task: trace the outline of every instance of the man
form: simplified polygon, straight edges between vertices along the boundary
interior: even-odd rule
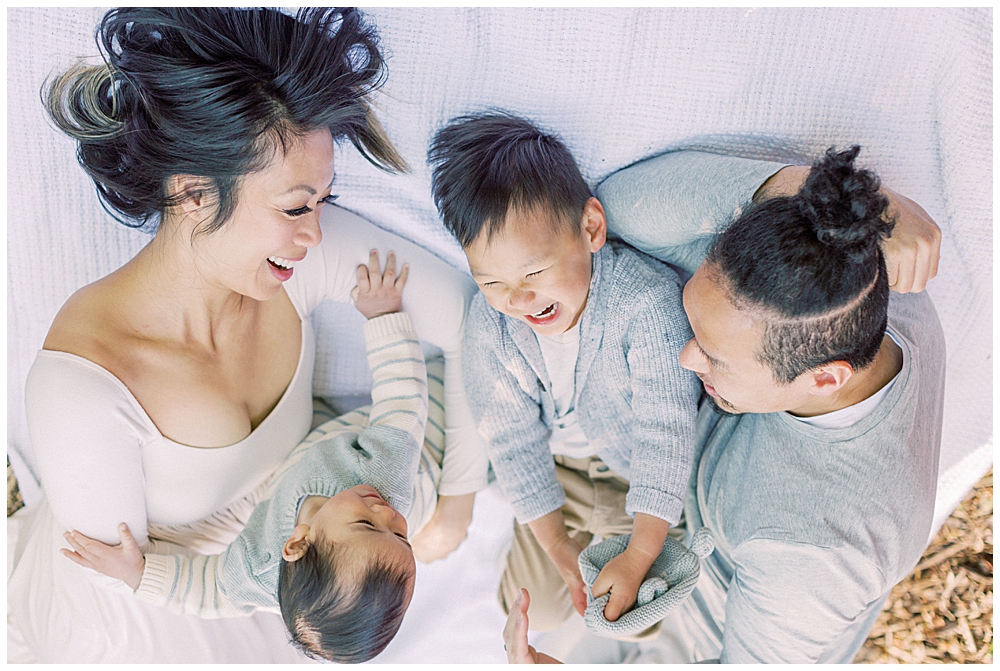
[[[889,295],[890,284],[897,292],[920,291],[936,272],[940,232],[923,210],[909,200],[879,186],[874,174],[853,168],[858,149],[830,153],[810,169],[690,152],[668,153],[614,174],[597,191],[608,212],[609,228],[636,247],[692,272],[683,300],[695,336],[681,354],[681,363],[701,377],[708,398],[699,410],[695,469],[684,510],[689,533],[704,525],[716,534],[717,551],[705,561],[699,589],[667,622],[692,662],[716,658],[724,662],[850,662],[862,645],[892,586],[908,574],[926,544],[933,514],[944,385],[944,340],[934,308],[926,294]],[[736,218],[716,236],[716,227]]]

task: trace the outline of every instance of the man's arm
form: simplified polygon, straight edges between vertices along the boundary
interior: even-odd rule
[[[694,151],[677,151],[655,156],[611,175],[596,190],[606,212],[609,230],[636,248],[693,273],[701,262],[717,230],[731,221],[753,200],[797,193],[811,168]],[[895,218],[896,226],[891,237],[882,242],[892,288],[897,292],[920,291],[937,272],[941,238],[940,228],[918,204],[884,186],[882,190],[889,199],[888,215]]]

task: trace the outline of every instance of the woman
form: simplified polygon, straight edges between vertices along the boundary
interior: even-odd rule
[[[348,301],[358,267],[377,248],[384,259],[390,250],[411,267],[410,311],[420,337],[445,350],[449,452],[471,458],[451,467],[450,492],[471,505],[471,492],[485,484],[485,462],[480,460],[461,392],[458,352],[465,304],[475,285],[431,255],[328,204],[333,200],[335,143],[346,137],[372,164],[391,172],[406,168],[364,98],[383,82],[385,71],[374,31],[355,10],[304,9],[294,18],[273,10],[143,8],[110,10],[97,30],[106,66],[76,66],[54,80],[47,93],[47,108],[56,125],[78,141],[78,160],[94,180],[103,206],[125,224],[157,227],[153,240],[122,268],[73,294],[58,314],[27,379],[26,398],[29,430],[45,497],[20,535],[8,595],[10,614],[30,653],[40,661],[293,661],[280,621],[261,615],[241,621],[194,621],[146,607],[57,556],[62,531],[72,529],[115,544],[118,524],[126,521],[140,543],[172,542],[200,552],[218,551],[240,531],[270,475],[310,428],[314,339],[308,315],[324,299]]]

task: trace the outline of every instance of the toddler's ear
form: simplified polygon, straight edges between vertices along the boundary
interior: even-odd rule
[[[595,253],[603,247],[606,241],[607,232],[605,212],[601,203],[597,198],[591,197],[587,202],[585,206],[581,222],[582,231],[588,240],[591,252]]]
[[[288,562],[293,562],[302,557],[309,546],[311,542],[307,538],[310,528],[307,524],[299,524],[295,529],[282,548],[282,557]]]

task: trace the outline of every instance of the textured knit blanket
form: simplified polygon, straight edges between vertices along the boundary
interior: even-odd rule
[[[432,133],[453,116],[494,106],[527,116],[563,136],[592,188],[621,167],[671,149],[688,148],[807,164],[829,146],[863,145],[860,164],[878,171],[887,185],[919,202],[944,229],[940,273],[928,289],[944,325],[948,348],[946,396],[936,521],[941,523],[992,462],[992,9],[743,8],[545,9],[366,9],[379,30],[388,59],[389,77],[375,104],[386,128],[413,170],[406,176],[387,176],[372,168],[347,144],[336,155],[338,203],[424,246],[461,269],[466,267],[461,251],[441,225],[431,200],[425,152]],[[92,38],[102,10],[67,8],[16,8],[8,11],[7,353],[8,453],[28,505],[39,499],[24,411],[24,383],[30,366],[60,305],[78,288],[118,268],[148,241],[148,236],[116,225],[100,208],[92,185],[75,162],[73,144],[46,123],[38,92],[44,78],[98,52]],[[370,386],[358,313],[352,308],[328,305],[313,318],[318,336],[314,393],[334,400],[365,394]],[[427,655],[454,651],[454,661],[470,660],[498,636],[488,625],[478,634],[469,634],[470,611],[455,611],[463,645],[435,643]],[[440,621],[434,630],[445,631],[453,624]]]
[[[700,575],[700,559],[708,556],[714,550],[714,540],[710,530],[703,526],[693,534],[690,550],[677,540],[668,537],[659,555],[652,565],[639,589],[635,606],[612,622],[605,618],[604,609],[610,598],[610,593],[594,598],[590,593],[590,589],[605,565],[627,548],[631,534],[610,538],[586,548],[579,557],[579,566],[588,590],[588,604],[584,616],[585,624],[590,631],[605,637],[616,638],[638,634],[662,620],[694,590]]]

